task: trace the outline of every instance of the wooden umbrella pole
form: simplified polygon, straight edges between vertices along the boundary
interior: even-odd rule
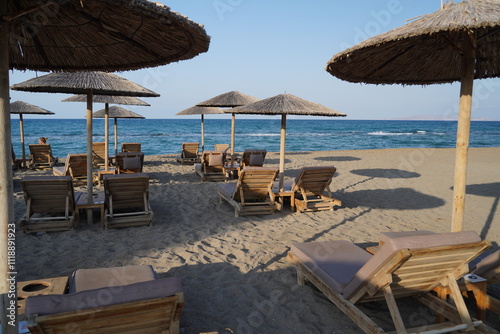
[[[11,152],[11,130],[9,85],[9,24],[7,20],[1,18],[0,23],[0,243],[2,246],[0,248],[0,317],[2,333],[12,334],[18,333],[16,317],[17,317],[17,308],[15,307],[12,312],[7,308],[12,305],[15,306],[17,301],[15,288],[11,291],[9,283],[14,275],[14,288],[15,286],[15,258],[12,257],[12,249],[9,253],[9,229],[15,229],[14,220],[13,190],[11,161],[12,157]],[[0,17],[5,17],[7,10],[7,2],[3,0],[0,4]],[[13,311],[13,319],[10,317]]]
[[[26,160],[25,145],[24,128],[23,119],[23,115],[21,112],[19,115],[20,131],[20,133],[22,149],[22,167],[24,168],[26,167],[26,163],[25,158]]]
[[[284,172],[285,158],[286,136],[286,116],[287,115],[283,114],[281,120],[281,132],[280,153],[279,174],[279,190],[283,192],[284,178]]]
[[[461,82],[459,111],[457,129],[456,151],[454,180],[453,195],[454,193],[451,232],[462,231],[463,225],[465,202],[466,178],[467,170],[468,150],[470,126],[472,99],[475,59],[475,52],[473,42],[473,36],[465,33],[464,39],[463,72],[463,77]]]
[[[92,166],[92,106],[93,94],[91,89],[87,93],[87,115],[86,113],[87,119],[87,204],[91,204],[93,201],[93,184],[92,171],[93,173]],[[87,221],[89,225],[92,224],[92,209],[87,209]]]
[[[232,113],[231,124],[231,168],[232,170],[234,166],[234,162],[235,144],[235,113]]]
[[[117,119],[115,116],[114,121],[114,144],[115,158],[118,154],[118,135],[117,128],[118,130],[117,123]]]
[[[109,104],[105,103],[105,151],[105,171],[108,171],[109,161]]]
[[[204,116],[205,115],[201,114],[201,137],[202,147],[202,151],[203,153],[205,149],[204,148],[205,144],[204,137]]]

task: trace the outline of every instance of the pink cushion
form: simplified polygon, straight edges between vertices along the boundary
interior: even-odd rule
[[[500,267],[500,250],[497,250],[497,251],[485,257],[477,264],[475,270],[471,273],[481,276],[488,272]]]
[[[221,154],[214,154],[210,153],[209,156],[209,161],[208,165],[211,166],[223,166],[223,155]]]

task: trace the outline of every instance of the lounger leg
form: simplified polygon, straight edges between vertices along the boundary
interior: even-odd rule
[[[396,328],[396,332],[399,334],[403,334],[407,333],[406,329],[404,325],[403,321],[390,286],[386,286],[383,290],[384,296],[387,304],[394,324]]]

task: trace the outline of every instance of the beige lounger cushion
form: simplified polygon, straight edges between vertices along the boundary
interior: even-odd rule
[[[423,235],[431,235],[436,233],[434,232],[433,232],[425,230],[420,230],[422,231],[406,231],[388,232],[384,232],[380,233],[379,242],[382,244],[387,242],[391,239],[394,238],[407,237]]]
[[[475,268],[476,269],[471,272],[474,274],[481,276],[487,272],[491,271],[495,268],[500,268],[500,250],[495,251],[497,252],[492,253],[485,257],[479,262],[477,264]]]
[[[224,155],[222,154],[209,154],[209,158],[208,165],[211,166],[221,166],[225,163],[223,163],[223,159]]]
[[[180,280],[175,277],[167,277],[149,281],[131,284],[119,287],[111,288],[104,288],[85,291],[70,294],[54,295],[41,295],[28,297],[26,300],[26,307],[25,312],[26,316],[36,314],[39,316],[97,308],[105,306],[113,305],[150,299],[173,296],[178,292],[182,292],[182,288]]]
[[[73,293],[78,292],[102,288],[120,286],[153,280],[155,279],[155,273],[152,267],[148,265],[133,265],[129,266],[106,268],[82,269],[75,270],[70,277],[69,284],[69,293]]]

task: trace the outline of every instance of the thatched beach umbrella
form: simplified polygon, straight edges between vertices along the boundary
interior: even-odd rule
[[[135,97],[125,96],[94,95],[93,98],[93,103],[104,103],[105,105],[104,114],[101,110],[93,113],[93,118],[105,118],[105,145],[106,149],[105,154],[105,170],[108,171],[109,159],[109,149],[108,151],[109,143],[109,104],[151,106],[148,103]],[[117,132],[117,118],[145,118],[140,115],[124,109],[126,111],[122,113],[115,111],[113,112],[114,124],[114,143],[115,157],[117,154],[118,137]],[[84,95],[75,95],[62,100],[62,102],[86,102],[88,96]],[[126,117],[121,117],[122,114]]]
[[[93,118],[103,118],[107,119],[110,118],[114,118],[114,147],[115,157],[118,153],[118,129],[117,120],[118,118],[139,119],[145,119],[145,117],[132,111],[126,109],[118,106],[112,106],[107,108],[99,110],[93,113]],[[106,136],[107,139],[107,133]]]
[[[247,95],[237,91],[229,91],[231,92],[224,93],[202,102],[197,104],[197,106],[208,107],[232,108],[244,105],[260,100],[252,96]],[[236,114],[232,113],[231,126],[231,165],[234,161],[235,134],[235,115]]]
[[[21,83],[13,85],[11,89],[21,91],[59,93],[68,93],[87,94],[87,198],[90,204],[92,200],[92,190],[93,184],[92,169],[92,110],[93,94],[106,95],[140,96],[145,97],[156,97],[160,95],[152,91],[126,79],[111,73],[101,72],[59,72],[49,74],[39,77],[33,78]],[[92,217],[89,213],[88,218],[90,224]]]
[[[26,168],[26,155],[25,148],[24,129],[23,114],[49,115],[53,115],[55,113],[45,109],[22,101],[16,101],[10,104],[10,114],[19,114],[20,135],[22,150],[22,166]]]
[[[280,153],[279,176],[279,183],[280,191],[283,191],[284,173],[285,149],[286,139],[286,115],[328,116],[333,117],[344,117],[347,115],[323,106],[323,105],[311,102],[290,94],[280,94],[273,97],[268,98],[249,104],[231,109],[229,112],[240,114],[280,115],[281,115],[281,130]]]
[[[12,173],[10,166],[11,153],[9,97],[9,69],[37,70],[42,71],[56,70],[61,71],[90,70],[121,71],[162,65],[181,60],[189,59],[208,50],[210,39],[202,26],[160,4],[142,0],[69,0],[61,1],[8,0],[0,2],[0,127],[4,131],[0,139],[0,225],[0,258],[8,259],[7,241],[8,223],[12,223],[14,219]],[[0,293],[5,296],[9,290],[8,283],[8,270],[15,270],[4,265],[0,271]],[[17,333],[17,326],[7,326],[6,307],[2,307],[1,313],[2,333]],[[6,302],[8,298],[3,298],[1,302]]]
[[[447,3],[442,9],[383,34],[371,38],[355,46],[337,54],[328,62],[326,70],[333,75],[347,81],[380,84],[423,85],[461,81],[459,113],[457,131],[452,227],[451,231],[459,231],[463,229],[463,216],[465,201],[466,174],[473,85],[473,79],[500,77],[500,2],[496,0],[469,0],[456,3]]]
[[[201,133],[202,151],[204,151],[204,145],[205,147],[204,138],[204,115],[207,114],[222,114],[225,112],[219,108],[215,107],[208,107],[194,106],[181,111],[175,114],[175,115],[179,116],[180,115],[201,115]]]

